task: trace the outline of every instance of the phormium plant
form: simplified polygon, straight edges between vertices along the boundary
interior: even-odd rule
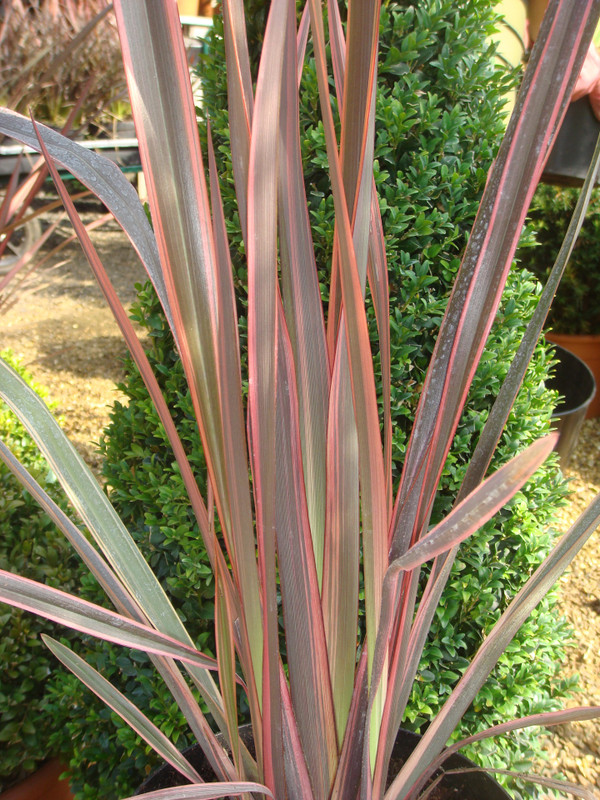
[[[437,0],[414,7],[390,1],[382,8],[374,151],[392,302],[390,333],[394,474],[400,473],[411,424],[438,326],[503,128],[501,110],[506,74],[496,68],[487,35],[494,13],[487,0],[469,0],[458,13],[454,2]],[[212,571],[167,437],[137,368],[130,362],[121,388],[128,402],[116,403],[102,441],[103,469],[111,501],[161,582],[200,650],[216,652],[211,628],[214,588]],[[547,528],[563,491],[555,467],[543,465],[509,506],[463,544],[432,622],[402,726],[418,729],[436,714],[503,609],[548,552],[555,538]],[[559,708],[568,684],[559,673],[567,630],[557,617],[556,597],[547,596],[525,623],[452,735],[455,741],[507,718]],[[60,742],[66,729],[71,785],[78,797],[116,798],[133,789],[147,755],[128,726],[108,711],[74,676],[59,671],[53,683],[53,712]],[[503,299],[471,387],[467,411],[460,422],[440,480],[432,521],[438,521],[449,511],[476,440],[539,297],[528,273],[516,268],[509,275]],[[229,137],[221,18],[216,16],[214,30],[198,69],[203,81],[203,115],[210,119],[212,141],[218,153],[220,183],[241,319],[240,334],[245,335],[245,255],[237,215]],[[141,291],[132,318],[146,329],[146,350],[196,475],[204,475],[200,439],[183,370],[159,301],[149,284]],[[326,294],[334,226],[334,207],[328,191],[326,147],[318,112],[318,92],[313,59],[307,55],[301,87],[300,123],[305,182],[313,230],[318,240],[321,294]],[[181,748],[189,736],[183,718],[175,719],[169,694],[142,655],[98,642],[77,650],[136,703]],[[520,442],[521,448],[545,432],[554,401],[543,385],[549,362],[541,346],[535,354],[491,465],[500,466]],[[544,756],[537,729],[528,729],[477,743],[464,751],[478,762],[506,769],[516,763],[529,770]],[[102,590],[92,584],[84,598],[102,604]],[[256,27],[261,3],[250,3],[245,9]],[[376,320],[369,319],[371,336],[377,342]],[[251,53],[261,51],[252,32]],[[206,125],[201,125],[201,141],[206,141]],[[76,701],[70,710],[64,699]]]
[[[323,11],[317,0],[310,0],[297,31],[295,4],[281,0],[271,2],[255,90],[251,82],[241,3],[223,3],[228,69],[229,117],[238,206],[247,259],[247,337],[241,358],[234,287],[213,151],[208,150],[210,197],[205,181],[179,21],[174,3],[116,2],[115,6],[154,227],[152,232],[134,192],[120,173],[53,133],[9,111],[0,112],[0,130],[42,149],[57,180],[55,160],[91,187],[126,228],[151,275],[172,328],[190,389],[207,467],[206,497],[202,495],[145,357],[62,185],[57,183],[80,238],[136,358],[169,435],[215,575],[215,660],[199,652],[108,500],[45,409],[11,370],[1,365],[0,393],[31,430],[103,554],[37,489],[36,495],[70,538],[116,606],[116,613],[6,572],[0,573],[0,598],[99,637],[148,651],[183,711],[219,782],[207,785],[171,742],[94,670],[58,642],[45,639],[52,651],[117,711],[194,785],[154,794],[158,797],[213,797],[250,791],[297,798],[418,797],[432,772],[459,743],[443,749],[459,721],[521,625],[599,523],[600,498],[579,518],[512,600],[410,756],[386,789],[390,754],[415,679],[428,629],[459,544],[502,508],[550,453],[556,437],[539,439],[483,480],[519,382],[511,370],[479,440],[452,509],[436,524],[430,524],[438,483],[484,342],[491,327],[531,196],[542,168],[547,144],[562,116],[600,10],[592,0],[552,3],[527,69],[517,106],[488,181],[429,365],[397,488],[392,471],[387,274],[373,175],[373,131],[380,4],[349,2],[345,29],[331,3],[328,8],[329,44],[340,118],[333,118]],[[334,244],[326,305],[322,303],[304,188],[298,129],[298,72],[310,28],[335,213]],[[535,715],[500,725],[477,736],[545,722],[598,715],[594,708]],[[381,381],[377,384],[365,302],[367,277],[378,328]],[[182,663],[231,748],[225,753],[175,662]],[[255,754],[249,753],[238,733],[238,688],[248,702]],[[420,586],[421,564],[433,560],[427,584]],[[3,446],[3,458],[25,479],[19,464]],[[283,613],[285,657],[280,653],[280,605]],[[241,364],[247,364],[248,389],[242,385]]]

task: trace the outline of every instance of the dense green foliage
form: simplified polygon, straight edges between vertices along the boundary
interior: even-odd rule
[[[390,280],[393,378],[394,460],[400,466],[434,339],[502,130],[502,95],[508,80],[495,70],[486,39],[492,17],[486,0],[429,0],[415,7],[402,3],[386,3],[382,14],[381,83],[377,105],[376,176],[386,237]],[[437,710],[478,645],[511,598],[547,552],[553,535],[545,532],[565,491],[555,467],[545,467],[495,520],[463,547],[441,604],[423,660],[406,724],[417,729]],[[102,445],[109,494],[195,634],[206,643],[205,619],[212,610],[210,577],[177,470],[137,372],[130,364],[122,387],[130,402],[116,405]],[[555,597],[548,598],[526,624],[464,720],[467,732],[514,714],[553,708],[564,687],[556,674],[567,632],[555,610]],[[447,512],[477,437],[535,304],[537,288],[528,273],[517,270],[510,280],[503,305],[473,386],[471,400],[448,459],[435,515]],[[83,712],[65,722],[77,750],[71,762],[79,797],[115,797],[142,772],[132,755],[135,738],[121,726],[116,742],[112,728],[103,725],[113,715],[92,702],[74,679],[63,679],[56,689],[56,705],[67,693]],[[318,262],[324,271],[330,262],[333,210],[324,172],[325,146],[318,118],[314,73],[307,67],[301,94],[302,145],[308,169],[306,179]],[[221,168],[225,213],[231,235],[243,336],[245,271],[231,172],[221,46],[217,38],[202,66],[205,98]],[[184,441],[202,477],[199,440],[173,344],[152,292],[145,287],[133,315],[148,329],[150,352]],[[548,367],[546,352],[539,347],[498,452],[496,466],[547,430],[552,403],[543,385]],[[148,661],[102,647],[104,655],[93,654],[122,685],[137,683],[133,697],[170,733],[176,729],[172,708],[159,688],[151,693]],[[537,750],[536,735],[524,733],[511,742],[490,744],[479,754],[502,766],[530,760]],[[259,17],[250,6],[249,18],[256,24]],[[182,725],[178,745],[187,739]]]
[[[562,279],[548,317],[548,324],[557,334],[600,334],[599,308],[600,302],[600,190],[595,188],[582,229]],[[579,190],[569,187],[560,187],[540,184],[535,193],[529,213],[530,224],[535,233],[537,247],[523,249],[521,256],[523,262],[543,283],[548,276],[578,200]]]
[[[53,752],[49,739],[55,723],[47,713],[48,678],[57,664],[40,639],[41,633],[57,636],[57,626],[29,613],[0,604],[0,784],[0,791],[30,773]],[[71,547],[37,503],[2,462],[0,469],[0,568],[70,591],[76,591],[79,568]],[[60,488],[46,462],[21,424],[5,405],[0,405],[0,429],[3,440],[26,468],[55,500],[59,502]],[[44,399],[48,395],[43,388],[33,383],[31,377],[8,350],[1,354]]]

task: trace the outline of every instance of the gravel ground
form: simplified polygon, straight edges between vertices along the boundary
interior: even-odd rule
[[[589,705],[600,705],[600,529],[590,539],[561,580],[560,591],[562,608],[574,631],[573,647],[569,649],[564,667],[564,674],[579,674],[580,691],[566,704],[570,706]],[[570,780],[591,790],[594,796],[600,799],[600,720],[583,723],[572,723],[554,728],[554,735],[547,740],[548,762]],[[561,513],[562,527],[565,531],[600,490],[600,418],[585,421],[576,448],[566,472],[573,491],[569,505]]]
[[[34,275],[27,291],[21,292],[15,305],[3,315],[3,333],[2,348],[9,347],[22,356],[26,365],[40,383],[48,387],[52,396],[58,403],[57,413],[63,416],[65,430],[93,468],[98,469],[98,459],[93,445],[107,422],[110,405],[118,396],[114,383],[121,377],[121,360],[125,350],[118,331],[78,246],[73,243],[60,254],[67,263]],[[561,582],[561,600],[564,611],[575,631],[573,648],[569,652],[563,671],[580,675],[581,690],[569,705],[600,704],[600,535],[596,533]],[[599,722],[566,725],[556,729],[546,738],[550,773],[562,772],[566,777],[587,788],[600,800],[600,726]],[[574,492],[571,504],[562,515],[564,528],[600,489],[600,419],[586,421],[568,472]],[[114,222],[93,233],[93,239],[125,306],[135,298],[134,284],[143,279],[144,271]]]
[[[107,422],[110,405],[120,396],[114,385],[122,376],[122,360],[127,350],[118,328],[78,244],[73,242],[62,250],[54,263],[31,275],[17,295],[17,301],[2,317],[3,336],[0,349],[9,348],[22,357],[24,363],[39,383],[48,388],[52,397],[58,404],[57,412],[62,418],[64,429],[94,470],[99,466],[97,453],[94,445]],[[93,232],[92,237],[115,289],[126,309],[136,296],[135,284],[145,280],[145,271],[116,223],[112,222]],[[68,222],[61,226],[51,240],[53,247],[68,235]],[[86,223],[98,216],[98,211],[90,211],[82,215]]]

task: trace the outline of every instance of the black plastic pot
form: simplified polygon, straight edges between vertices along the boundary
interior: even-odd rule
[[[595,395],[596,387],[594,376],[588,366],[577,356],[565,348],[558,345],[554,345],[558,362],[555,368],[555,375],[546,383],[547,387],[558,391],[562,398],[559,402],[552,417],[553,427],[560,434],[556,449],[559,455],[560,465],[563,470],[568,466],[569,460],[576,445],[581,427],[584,420],[589,406]]]
[[[483,772],[467,772],[460,774],[451,774],[444,777],[440,785],[446,793],[435,793],[432,797],[441,800],[511,800],[510,795],[489,775]],[[181,785],[185,785],[189,782],[170,765],[164,765],[149,776],[136,791],[135,796],[140,796],[149,792]],[[420,737],[416,734],[402,729],[398,735],[392,754],[391,762],[397,771],[414,749]],[[195,745],[182,752],[206,780],[214,780],[209,767],[207,777],[207,763],[199,746]],[[449,757],[446,762],[445,770],[472,769],[474,764],[463,756],[457,754]]]
[[[587,97],[583,97],[569,105],[545,166],[541,181],[545,183],[562,185],[581,186],[589,168],[597,139],[600,132],[600,122],[596,118]]]

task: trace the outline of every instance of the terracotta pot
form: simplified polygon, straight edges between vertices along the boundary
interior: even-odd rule
[[[440,791],[436,790],[435,797],[439,800],[447,800],[458,797],[462,800],[510,800],[510,795],[488,774],[481,772],[471,772],[460,774],[448,775],[441,782]],[[182,777],[171,765],[164,765],[149,776],[136,791],[135,796],[142,796],[150,791],[188,784],[187,778]],[[400,730],[392,754],[391,764],[396,766],[396,770],[407,758],[415,747],[420,737],[412,732]],[[210,771],[203,754],[199,746],[195,745],[182,752],[206,780],[214,780],[214,775],[210,776]],[[467,769],[473,767],[473,763],[459,754],[449,757],[446,763],[446,769]]]
[[[551,332],[545,336],[550,341],[565,348],[580,358],[589,368],[594,376],[597,388],[600,387],[600,334],[594,335],[574,335],[558,334]],[[594,418],[600,416],[600,388],[596,394],[589,407],[587,413],[586,418]]]
[[[199,7],[199,16],[212,17],[214,14],[214,8],[212,0],[200,0]]]
[[[35,773],[0,795],[0,800],[73,800],[73,795],[70,790],[68,780],[60,778],[66,768],[56,758],[45,764]]]

